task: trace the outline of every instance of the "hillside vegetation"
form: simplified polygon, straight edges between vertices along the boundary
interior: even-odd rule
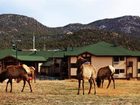
[[[13,46],[11,45],[17,41],[15,40],[21,40],[21,42],[18,42],[17,45],[19,49],[30,49],[32,48],[32,44],[33,36],[37,37],[36,38],[36,49],[41,49],[39,50],[46,49],[51,49],[58,48],[63,49],[67,47],[83,46],[86,45],[100,41],[104,41],[115,44],[120,45],[126,48],[133,50],[140,50],[139,46],[140,44],[140,30],[139,32],[140,26],[140,17],[136,16],[127,16],[111,19],[105,19],[89,23],[90,24],[79,24],[81,23],[70,24],[63,27],[53,27],[55,28],[45,26],[33,18],[25,16],[12,14],[2,14],[4,15],[0,15],[0,49],[5,48],[9,48]]]
[[[51,43],[45,43],[48,44],[46,45],[51,47],[52,46],[58,48],[75,47],[79,46],[83,46],[95,43],[100,41],[104,41],[110,43],[112,43],[117,46],[123,46],[125,48],[132,50],[140,50],[140,46],[139,48],[140,43],[139,38],[134,37],[127,35],[119,34],[114,32],[99,30],[95,30],[85,29],[87,30],[82,30],[75,32],[72,34],[68,35],[66,34],[63,39],[59,40],[56,40]]]

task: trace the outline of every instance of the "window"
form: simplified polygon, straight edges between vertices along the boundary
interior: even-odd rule
[[[113,57],[113,61],[115,62],[124,61],[124,57],[120,56],[122,57]]]
[[[77,68],[77,67],[76,63],[71,63],[71,68]]]
[[[124,73],[124,69],[116,69],[115,71],[115,75],[116,74]]]
[[[124,61],[124,57],[120,57],[120,61]]]
[[[138,57],[138,62],[140,62],[140,57]]]
[[[115,74],[119,74],[119,69],[116,69],[115,72]]]
[[[124,69],[120,69],[120,73],[124,73]]]
[[[119,62],[119,57],[113,57],[113,61],[115,62]]]
[[[83,54],[82,57],[86,57],[86,54]]]
[[[138,73],[140,73],[140,69],[138,69]]]
[[[131,61],[129,62],[128,63],[128,67],[133,67],[133,62]]]

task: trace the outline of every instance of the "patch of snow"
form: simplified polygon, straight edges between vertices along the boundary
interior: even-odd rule
[[[100,24],[99,29],[103,29],[107,27],[105,25],[101,25]]]

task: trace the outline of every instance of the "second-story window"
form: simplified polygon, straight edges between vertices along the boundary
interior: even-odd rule
[[[124,57],[123,56],[119,57],[121,56],[116,56],[114,57],[113,58],[113,62],[115,63],[119,63],[119,61],[124,61]]]
[[[138,57],[138,62],[140,62],[140,57]]]

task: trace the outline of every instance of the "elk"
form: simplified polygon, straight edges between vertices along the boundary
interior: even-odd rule
[[[82,81],[83,94],[84,96],[84,83],[85,79],[89,79],[88,80],[90,84],[90,86],[88,94],[92,93],[91,92],[92,86],[93,83],[94,85],[94,94],[96,94],[96,85],[95,84],[96,80],[95,82],[96,75],[96,71],[94,67],[89,63],[91,62],[87,62],[87,60],[81,57],[79,57],[77,61],[77,72],[78,86],[78,93],[77,93],[79,96],[80,91],[81,79]]]
[[[22,79],[24,82],[23,87],[21,91],[22,93],[24,90],[24,88],[27,80],[28,83],[30,88],[30,92],[32,92],[32,88],[30,83],[30,79],[27,73],[21,64],[20,66],[18,65],[19,66],[15,65],[10,65],[8,66],[7,66],[6,70],[2,70],[4,71],[0,74],[0,82],[2,82],[7,79],[8,79],[6,87],[6,93],[7,91],[8,86],[9,82],[11,86],[10,92],[12,92],[12,79]]]
[[[113,76],[115,72],[115,68],[111,65],[107,66],[106,66],[99,69],[97,73],[97,79],[96,77],[97,86],[100,87],[102,83],[102,89],[103,87],[104,79],[106,79],[107,78],[109,82],[107,86],[107,88],[108,88],[111,82],[111,80],[113,80],[114,90],[115,88],[115,81]]]

